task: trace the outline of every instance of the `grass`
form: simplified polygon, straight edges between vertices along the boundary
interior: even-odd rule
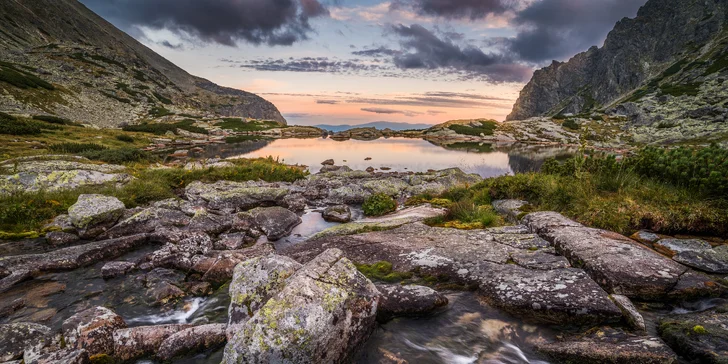
[[[391,283],[401,282],[401,281],[412,278],[413,274],[410,272],[402,272],[394,271],[392,263],[387,261],[380,261],[373,264],[356,264],[357,269],[368,278],[375,281],[381,281]]]
[[[567,119],[562,123],[562,127],[573,130],[577,130],[580,128],[579,124],[574,121],[576,120],[571,119]]]
[[[677,84],[679,85],[672,84],[668,84],[660,86],[661,93],[665,95],[669,95],[677,97],[685,95],[693,96],[697,96],[699,94],[701,83],[690,83],[688,84]]]
[[[129,125],[122,127],[122,130],[130,132],[144,132],[158,135],[162,135],[168,132],[168,131],[177,134],[177,129],[180,129],[199,134],[209,134],[209,131],[205,128],[194,126],[195,120],[189,119],[188,119],[174,123],[144,123],[136,125]]]
[[[242,159],[232,161],[235,166],[190,171],[180,168],[158,169],[144,169],[130,168],[130,172],[137,178],[123,187],[110,186],[102,187],[87,187],[71,190],[22,193],[0,196],[0,235],[32,235],[32,233],[40,233],[43,225],[58,215],[66,213],[69,207],[74,204],[81,193],[99,193],[119,198],[129,208],[177,196],[176,192],[195,180],[210,183],[221,180],[242,181],[261,179],[270,182],[280,181],[291,182],[304,178],[307,173],[299,169],[283,165],[270,158],[252,160]]]
[[[381,216],[386,214],[392,212],[396,211],[397,207],[397,203],[391,196],[381,193],[375,194],[367,198],[362,205],[363,212],[367,216]]]
[[[230,130],[239,132],[262,131],[281,127],[279,124],[273,121],[246,121],[242,119],[236,118],[224,118],[223,121],[217,123],[216,125],[222,129]]]
[[[174,115],[174,113],[167,109],[163,107],[157,106],[150,108],[149,115],[155,118],[158,118],[171,115]]]
[[[107,147],[94,143],[79,143],[68,142],[55,144],[49,146],[49,150],[59,153],[77,154],[89,151],[96,151],[109,149]]]
[[[26,118],[17,118],[4,113],[0,113],[0,134],[20,136],[33,135],[38,135],[47,130],[56,130],[61,128],[59,126]]]
[[[459,134],[466,135],[474,136],[487,135],[485,136],[492,135],[497,127],[498,123],[492,120],[479,120],[480,126],[472,126],[455,124],[448,127],[449,129],[454,131]]]
[[[171,105],[173,102],[168,98],[167,98],[160,94],[156,92],[153,92],[154,97],[158,99],[161,102],[166,105]]]
[[[128,135],[127,135],[121,134],[123,135],[117,135],[115,138],[120,141],[127,143],[132,143],[135,141],[134,138]]]
[[[55,116],[47,115],[34,115],[32,119],[54,124],[62,125],[77,126],[82,127],[84,124],[74,122],[68,119]]]
[[[6,62],[0,62],[0,82],[4,82],[22,89],[34,89],[41,88],[49,90],[55,90],[54,86],[48,82],[29,72],[18,68],[14,65]]]

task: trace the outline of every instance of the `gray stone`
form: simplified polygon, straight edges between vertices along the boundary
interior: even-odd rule
[[[284,288],[267,301],[241,329],[236,331],[225,348],[223,363],[255,362],[260,363],[274,363],[284,361],[290,363],[316,363],[320,362],[341,363],[349,361],[355,350],[363,344],[374,329],[379,298],[379,293],[374,285],[356,269],[354,265],[338,249],[330,249],[305,265],[289,278]]]
[[[728,249],[719,247],[715,249],[707,242],[697,239],[662,239],[654,244],[655,249],[669,256],[674,260],[680,263],[705,272],[722,274],[728,272]]]
[[[658,332],[663,339],[682,356],[694,362],[717,364],[725,364],[728,353],[728,305],[724,305],[702,312],[677,315],[661,319],[658,324]]]
[[[222,215],[214,214],[204,209],[199,209],[190,220],[189,226],[188,226],[191,231],[201,231],[211,235],[218,235],[223,232],[229,230],[232,226],[232,217],[228,215]]]
[[[28,364],[57,364],[61,363],[66,364],[87,364],[91,363],[88,352],[82,349],[78,349],[74,350],[70,349],[64,349],[40,356],[36,361],[31,362],[25,361]]]
[[[46,238],[49,243],[54,246],[61,246],[70,244],[79,241],[80,237],[77,235],[60,231],[52,231],[46,234]]]
[[[80,230],[82,236],[86,235],[92,237],[99,235],[104,229],[110,227],[117,222],[124,212],[125,208],[124,204],[116,198],[102,195],[80,195],[77,202],[69,208],[68,213],[72,224]]]
[[[609,364],[633,363],[650,364],[677,364],[677,358],[674,352],[659,339],[651,337],[634,337],[615,330],[608,329],[581,337],[565,339],[564,341],[536,345],[537,350],[556,362],[562,363]]]
[[[160,208],[152,207],[143,210],[126,219],[124,219],[101,235],[102,238],[115,238],[143,233],[152,233],[160,229],[165,228],[185,227],[189,224],[190,218],[185,214],[179,211]]]
[[[102,354],[112,355],[114,348],[113,334],[115,330],[126,328],[126,324],[123,319],[112,311],[104,307],[94,307],[78,313],[65,320],[62,325],[63,336],[67,347],[73,350],[83,349],[91,356]]]
[[[133,179],[130,175],[123,173],[125,169],[123,166],[99,165],[74,161],[48,160],[50,161],[34,161],[22,162],[13,167],[16,173],[7,175],[0,175],[0,195],[16,192],[52,191],[72,189],[88,186],[101,186],[111,184],[124,185]]]
[[[507,219],[512,222],[517,222],[520,214],[522,213],[521,209],[529,204],[527,201],[517,200],[496,200],[492,202],[493,207],[497,213],[506,216]]]
[[[646,327],[644,319],[628,297],[621,295],[611,295],[610,297],[615,304],[619,307],[623,314],[626,320],[633,329],[637,331],[642,333],[646,332]]]
[[[206,205],[209,209],[225,211],[244,211],[252,208],[264,206],[279,206],[283,204],[283,200],[289,191],[285,188],[271,187],[261,187],[251,183],[245,183],[224,181],[220,181],[213,184],[206,184],[196,181],[188,185],[185,192],[188,200],[192,202]]]
[[[299,225],[302,221],[300,217],[291,211],[281,207],[269,207],[267,208],[257,208],[249,211],[250,215],[254,218],[256,223],[264,233],[265,233],[269,240],[274,241],[289,235],[295,226]]]
[[[22,359],[26,348],[37,345],[42,342],[48,337],[52,335],[52,330],[46,326],[34,323],[14,323],[0,325],[0,362]]]
[[[335,163],[336,162],[332,159],[328,159],[324,161],[320,164],[325,165],[334,165]]]
[[[380,305],[378,306],[377,315],[378,320],[385,321],[398,316],[415,316],[428,314],[447,305],[448,301],[447,297],[428,287],[412,285],[377,285],[377,288],[381,294]]]
[[[116,262],[111,262],[107,263],[102,267],[101,272],[103,279],[110,279],[119,276],[124,275],[136,267],[136,264],[131,262],[118,261]]]
[[[540,250],[535,251],[522,251],[511,253],[511,257],[516,264],[525,268],[543,270],[548,270],[571,267],[569,261],[565,258],[552,253],[547,252]]]
[[[337,205],[328,207],[323,211],[322,215],[325,221],[334,222],[346,223],[351,221],[351,209],[346,205]]]
[[[117,330],[113,333],[114,345],[114,357],[121,360],[126,361],[132,360],[140,357],[152,355],[157,353],[163,341],[172,335],[180,331],[192,327],[192,325],[186,325],[172,324],[170,325],[161,325],[137,327]]]
[[[194,353],[222,346],[226,341],[226,324],[209,324],[207,325],[196,326],[179,331],[171,335],[162,342],[156,356],[165,362],[189,353]]]

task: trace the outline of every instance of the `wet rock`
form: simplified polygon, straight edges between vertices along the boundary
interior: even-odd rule
[[[621,332],[606,329],[607,332],[599,331],[595,334],[580,338],[569,339],[559,342],[544,344],[537,344],[535,349],[555,361],[565,363],[606,364],[639,363],[644,364],[672,364],[677,363],[676,354],[660,340],[656,338],[640,336],[636,337],[627,335]]]
[[[180,211],[170,210],[156,207],[152,207],[143,210],[126,219],[124,219],[116,225],[105,232],[101,237],[104,238],[114,238],[143,233],[152,233],[161,228],[167,228],[184,227],[188,225],[190,221],[189,217]]]
[[[54,246],[62,246],[71,244],[76,242],[80,240],[80,237],[77,235],[60,231],[53,231],[46,234],[46,238],[49,243]]]
[[[184,273],[168,269],[161,268],[157,268],[144,275],[144,285],[147,289],[145,294],[156,304],[165,304],[176,299],[183,297],[186,294],[179,288],[185,277]]]
[[[190,202],[177,198],[172,198],[164,200],[155,202],[151,205],[154,207],[170,210],[176,210],[182,212],[191,217],[195,215],[199,209],[202,209],[202,207],[196,206]]]
[[[77,229],[71,222],[70,217],[66,214],[62,214],[54,218],[53,221],[43,227],[43,231],[59,231],[73,234],[77,235],[78,233]]]
[[[679,315],[662,319],[658,325],[658,332],[668,345],[681,355],[696,362],[705,363],[719,363],[723,364],[727,362],[728,354],[728,305],[725,305],[703,312]]]
[[[536,212],[524,217],[523,222],[533,231],[537,232],[548,241],[575,266],[581,267],[608,292],[623,295],[632,298],[649,300],[664,298],[672,291],[682,276],[688,269],[680,264],[653,251],[621,235],[608,231],[584,227],[577,223],[557,213],[549,212]]]
[[[381,321],[386,321],[394,317],[401,316],[412,316],[428,314],[448,304],[447,297],[428,287],[412,285],[405,286],[397,285],[377,285],[377,288],[381,294],[380,303],[377,310],[377,318]]]
[[[86,230],[102,225],[108,227],[117,222],[119,218],[123,215],[125,208],[124,204],[116,198],[97,194],[98,195],[80,195],[76,203],[69,208],[68,214],[73,225],[79,229]]]
[[[324,161],[320,164],[325,165],[331,165],[331,166],[335,164],[335,161],[332,159],[328,159]]]
[[[26,348],[41,344],[47,337],[52,336],[52,330],[46,326],[34,323],[15,323],[0,325],[0,362],[22,359]]]
[[[207,234],[200,232],[186,232],[187,237],[175,244],[167,243],[160,249],[150,254],[149,259],[150,263],[155,267],[164,267],[184,270],[188,270],[196,264],[196,257],[203,255],[211,250],[213,246],[212,240]]]
[[[156,356],[162,360],[167,361],[186,354],[199,352],[204,350],[218,347],[222,345],[226,342],[226,324],[210,324],[206,325],[196,326],[179,331],[173,334],[164,340],[160,346]]]
[[[226,347],[223,362],[228,363],[248,362],[271,363],[285,360],[290,363],[302,363],[325,362],[337,363],[346,362],[351,356],[366,340],[374,329],[379,296],[377,289],[368,279],[358,272],[355,266],[337,248],[326,251],[305,265],[289,278],[284,288],[267,301],[241,329],[236,331]]]
[[[269,207],[267,208],[257,208],[249,211],[250,215],[254,218],[256,223],[264,233],[265,233],[269,240],[274,241],[289,235],[295,226],[299,225],[302,221],[300,217],[291,211],[281,207]]]
[[[661,236],[652,232],[644,230],[642,230],[633,234],[630,238],[651,247],[653,243],[654,243],[661,239]]]
[[[122,318],[109,309],[102,307],[94,307],[78,313],[72,316],[63,322],[62,327],[63,335],[67,348],[74,349],[83,349],[91,356],[99,354],[113,354],[114,346],[113,334],[115,330],[126,328],[126,324]]]
[[[505,216],[509,221],[513,222],[517,222],[519,219],[519,217],[522,213],[522,208],[528,205],[528,201],[516,200],[496,200],[492,202],[494,210],[498,213]]]
[[[200,256],[192,268],[192,271],[202,274],[204,279],[209,279],[216,283],[222,283],[231,279],[233,275],[233,271],[236,265],[251,258],[269,255],[276,251],[272,243],[260,243],[251,247],[230,251],[211,251],[204,256]]]
[[[26,306],[25,299],[20,298],[10,301],[0,302],[0,318],[4,318],[12,315],[19,310]]]
[[[55,351],[38,357],[36,361],[31,362],[25,361],[28,364],[57,364],[61,363],[66,364],[90,364],[91,362],[88,352],[82,349],[78,349],[74,350],[70,349],[62,349],[64,350]]]
[[[109,279],[123,275],[124,275],[136,267],[136,264],[131,262],[117,261],[119,262],[111,262],[107,263],[102,267],[101,272],[103,279]]]
[[[628,297],[621,295],[611,295],[610,297],[615,304],[619,307],[623,314],[626,320],[633,329],[639,332],[646,332],[646,328],[644,319]]]
[[[132,360],[141,357],[156,354],[163,341],[172,335],[186,329],[192,327],[192,325],[163,325],[147,326],[116,330],[113,335],[114,345],[114,357],[121,360],[126,361]]]
[[[346,205],[337,205],[328,207],[323,211],[322,215],[325,221],[334,222],[347,223],[351,221],[351,209]]]
[[[351,168],[347,166],[325,165],[320,168],[319,174],[329,174],[329,175],[346,173],[351,172],[353,172]]]
[[[194,182],[187,186],[186,193],[188,200],[194,203],[205,204],[210,209],[224,211],[243,211],[257,207],[266,206],[278,206],[282,205],[284,197],[288,194],[288,190],[284,188],[255,186],[255,184],[224,181],[220,181],[213,184],[204,184],[200,182]]]
[[[675,261],[699,270],[711,273],[728,273],[728,247],[723,246],[713,249],[709,243],[698,239],[661,239],[653,245],[655,249],[671,257]]]
[[[235,267],[229,290],[231,299],[229,310],[229,329],[233,330],[237,325],[244,324],[263,305],[274,295],[278,293],[284,286],[285,280],[292,276],[302,265],[287,257],[276,255],[272,255],[264,257],[258,257],[242,262]]]

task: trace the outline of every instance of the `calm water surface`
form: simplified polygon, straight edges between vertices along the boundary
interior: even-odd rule
[[[457,167],[469,173],[477,173],[484,177],[489,177],[537,170],[546,158],[571,154],[568,149],[519,145],[506,145],[467,143],[458,143],[447,147],[439,146],[428,141],[420,139],[396,138],[383,138],[372,141],[349,140],[337,141],[330,139],[317,138],[313,139],[282,139],[213,146],[209,147],[201,157],[229,157],[252,158],[273,156],[288,164],[296,164],[308,166],[310,172],[315,173],[320,170],[322,161],[333,158],[337,165],[346,165],[356,170],[363,170],[369,167],[380,169],[384,167],[397,171],[425,172],[430,169],[436,170]]]

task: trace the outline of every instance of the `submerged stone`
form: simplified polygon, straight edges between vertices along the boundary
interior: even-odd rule
[[[403,286],[399,285],[377,285],[377,288],[381,294],[380,303],[378,309],[377,317],[379,321],[386,321],[394,317],[401,316],[415,316],[428,314],[442,307],[447,306],[448,302],[447,297],[428,287],[412,285]]]

